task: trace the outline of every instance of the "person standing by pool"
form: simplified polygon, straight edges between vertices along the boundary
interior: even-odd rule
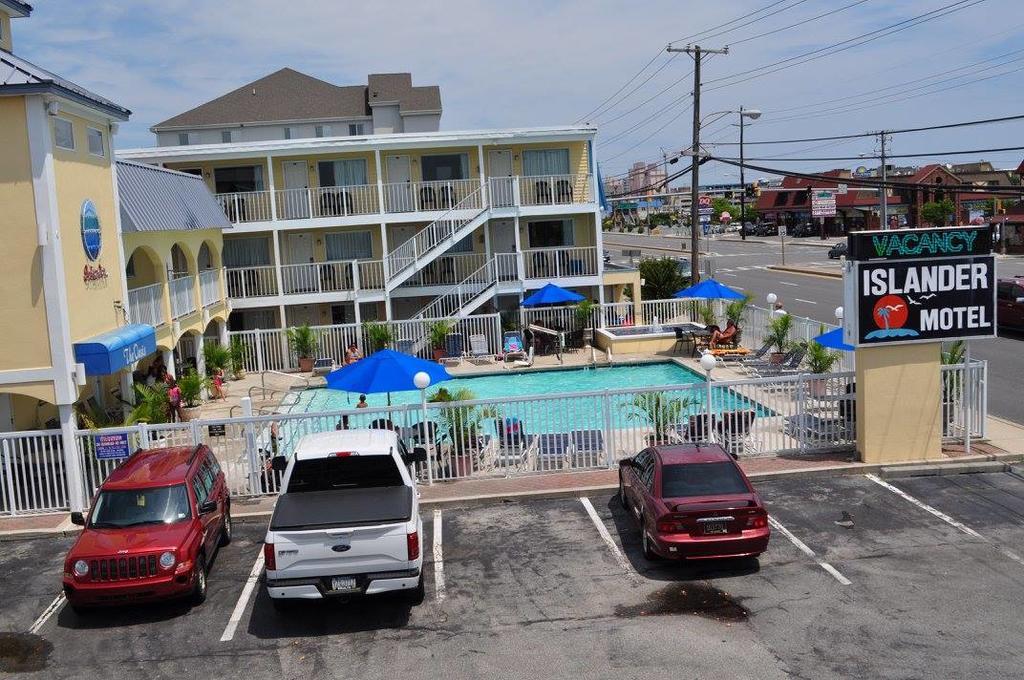
[[[348,365],[355,363],[362,358],[361,352],[360,352],[356,343],[352,342],[347,349],[345,359],[345,364]]]
[[[167,381],[168,389],[167,396],[171,422],[179,422],[183,420],[183,415],[181,405],[181,390],[173,377],[168,376]]]
[[[368,408],[368,404],[366,400],[366,394],[360,394],[359,398],[359,402],[357,403],[356,408]]]

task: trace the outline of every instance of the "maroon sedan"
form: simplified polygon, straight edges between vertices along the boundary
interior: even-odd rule
[[[759,497],[738,465],[722,447],[714,444],[687,444],[676,446],[658,446],[645,449],[632,458],[620,461],[619,486],[620,501],[627,510],[632,512],[640,524],[644,557],[650,559],[700,559],[757,556],[767,549],[770,533],[767,513]]]

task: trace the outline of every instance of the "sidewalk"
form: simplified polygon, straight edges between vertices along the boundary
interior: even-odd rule
[[[424,485],[420,489],[422,503],[426,506],[463,506],[534,497],[571,497],[612,490],[617,487],[617,470],[602,469],[586,471],[523,475],[505,478],[468,479]],[[742,460],[741,466],[752,479],[767,479],[791,475],[828,476],[863,474],[903,465],[921,466],[921,461],[909,461],[905,463],[867,464],[855,461],[852,453],[833,452],[822,454],[786,455]],[[966,456],[961,444],[944,445],[943,454],[944,458],[930,463],[956,462],[961,463],[992,461],[1016,462],[1024,459],[1024,426],[990,416],[988,424],[989,440],[973,444],[970,456]],[[6,517],[0,518],[0,542],[48,536],[74,536],[79,528],[71,524],[67,513]],[[232,515],[237,522],[264,523],[273,511],[276,497],[269,496],[250,499],[234,499]]]

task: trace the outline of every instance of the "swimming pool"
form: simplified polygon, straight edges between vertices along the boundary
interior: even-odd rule
[[[667,397],[682,400],[680,418],[703,412],[707,396],[704,390],[685,387],[705,382],[703,376],[672,361],[645,364],[516,373],[510,371],[502,374],[454,379],[438,385],[450,391],[466,388],[479,400],[499,400],[480,412],[486,430],[493,430],[495,418],[517,419],[532,433],[563,432],[575,429],[603,428],[606,424],[620,428],[644,427],[643,419],[630,404],[634,398],[634,394],[611,394],[606,403],[604,394],[578,394],[665,386],[680,386],[678,390],[668,391]],[[299,393],[293,404],[282,409],[291,414],[327,412],[354,409],[358,400],[358,394],[325,389],[312,389]],[[759,416],[769,412],[759,404],[726,387],[712,387],[712,407],[714,412],[734,410],[755,410]],[[386,407],[386,394],[366,395],[371,408],[365,413],[350,416],[350,427],[364,427],[382,414],[373,412],[375,407]],[[420,404],[420,394],[415,391],[391,393],[391,405]],[[409,424],[420,421],[419,409],[408,414]],[[567,395],[558,399],[549,399],[554,395]],[[428,397],[437,390],[430,387]]]

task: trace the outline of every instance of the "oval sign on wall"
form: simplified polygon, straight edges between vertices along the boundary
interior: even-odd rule
[[[86,255],[90,261],[96,261],[99,257],[102,246],[101,230],[99,218],[94,204],[91,200],[87,199],[82,204],[80,220],[83,248]]]

